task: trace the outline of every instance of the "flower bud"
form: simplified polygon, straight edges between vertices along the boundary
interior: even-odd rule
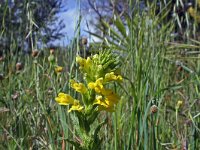
[[[150,112],[153,114],[157,112],[158,111],[158,107],[156,105],[152,105],[150,109]]]
[[[178,109],[183,105],[183,101],[179,100],[177,103],[176,108]]]
[[[51,48],[50,50],[50,54],[54,55],[55,53],[55,49]]]
[[[81,41],[83,45],[87,45],[87,41],[88,42],[86,37],[83,37],[81,40]]]
[[[16,70],[18,71],[22,70],[23,66],[24,65],[20,62],[16,63]]]
[[[58,65],[55,69],[56,74],[57,73],[61,73],[63,71],[63,67],[59,66]]]
[[[52,63],[56,60],[55,59],[54,55],[50,54],[49,58],[48,56],[48,61]]]
[[[32,51],[32,55],[33,57],[37,57],[39,52],[37,49],[36,49]]]

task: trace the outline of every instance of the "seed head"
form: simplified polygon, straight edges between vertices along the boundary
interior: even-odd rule
[[[32,51],[32,55],[33,57],[37,57],[39,52],[37,49],[36,49]]]
[[[16,65],[16,70],[18,71],[22,70],[23,66],[24,65],[20,62],[17,62]]]
[[[157,112],[158,111],[158,107],[156,105],[152,105],[150,109],[151,113],[153,114]]]
[[[55,49],[51,48],[50,50],[50,54],[54,55],[55,53]]]
[[[87,45],[87,41],[88,42],[86,37],[83,37],[81,40],[81,41],[83,45]]]
[[[15,93],[11,95],[11,96],[13,100],[17,100],[17,98],[21,95],[17,92],[15,92]]]

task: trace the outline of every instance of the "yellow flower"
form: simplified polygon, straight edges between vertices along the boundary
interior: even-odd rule
[[[87,61],[83,58],[79,56],[76,57],[76,61],[80,66],[84,66],[86,62]]]
[[[110,89],[102,89],[101,94],[105,96],[105,97],[109,99],[109,101],[111,101],[116,104],[119,100],[119,96],[116,94]]]
[[[103,88],[103,78],[98,78],[95,83],[96,83],[96,86],[100,86],[98,87]]]
[[[123,79],[121,75],[118,75],[117,77],[117,81],[122,81]]]
[[[94,89],[96,84],[94,83],[96,82],[90,82],[88,85],[88,86],[90,89]]]
[[[79,111],[79,112],[83,110],[84,107],[80,105],[79,101],[75,100],[74,103],[68,111],[69,112],[73,111],[74,110]]]
[[[102,96],[98,96],[94,102],[93,104],[95,105],[96,104],[101,105],[105,107],[107,107],[107,105],[103,100]]]
[[[98,109],[99,111],[104,110],[109,112],[113,112],[114,110],[114,104],[115,106],[116,102],[112,101],[111,100],[107,98],[103,99],[102,96],[98,96],[94,102],[93,104],[95,105],[96,103],[98,105]]]
[[[59,92],[58,97],[55,98],[56,102],[60,105],[65,105],[74,104],[74,99],[69,95],[64,93],[60,93]]]
[[[100,78],[98,79],[94,82],[90,82],[88,85],[88,86],[90,89],[94,89],[96,91],[94,92],[100,93],[101,93],[101,92],[103,89],[103,78]]]
[[[71,87],[77,91],[78,92],[83,94],[87,92],[87,90],[84,84],[82,83],[78,83],[74,81],[76,80],[72,80],[70,81],[71,83]]]
[[[55,71],[57,73],[59,73],[63,71],[63,67],[59,66],[56,66]]]
[[[85,70],[83,71],[87,73],[90,72],[90,68],[92,67],[92,61],[90,57],[87,57],[87,59],[85,59],[79,56],[76,57],[76,62],[80,65],[80,69],[81,69]]]
[[[104,82],[105,80],[105,82],[114,81],[122,81],[122,76],[120,75],[115,75],[114,72],[109,72],[111,73],[107,73],[105,76]]]
[[[110,99],[106,97],[105,100],[106,105],[107,103],[107,107],[113,107],[116,103],[117,102],[113,101]]]
[[[96,87],[94,88],[95,92],[100,94],[101,92],[101,88],[100,87]]]

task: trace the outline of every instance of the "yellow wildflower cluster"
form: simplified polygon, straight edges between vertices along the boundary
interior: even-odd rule
[[[103,79],[102,77],[98,79],[94,82],[90,82],[88,85],[88,88],[95,90],[96,93],[99,94],[96,98],[94,102],[94,104],[98,104],[99,110],[114,111],[114,106],[119,100],[119,96],[116,94],[110,89],[108,89],[104,88],[104,84],[111,81],[122,81],[122,76],[120,75],[115,75],[114,72],[110,72],[112,73],[107,73]]]
[[[104,93],[103,91],[102,94],[108,93],[110,94],[105,95],[101,95],[97,96],[94,102],[94,106],[96,103],[98,106],[98,110],[103,110],[110,111],[108,112],[114,111],[114,105],[116,105],[118,103],[119,99],[118,95],[116,94],[112,91],[108,89],[104,89]]]
[[[90,89],[94,89],[96,91],[94,92],[101,93],[104,88],[103,89],[103,84],[104,84],[111,81],[122,81],[122,76],[120,75],[115,75],[114,72],[110,72],[112,73],[107,73],[103,79],[103,77],[99,78],[94,82],[90,82],[88,85],[88,86]]]
[[[89,58],[85,59],[79,56],[76,57],[76,60],[80,67],[79,67],[81,71],[83,74],[86,85],[84,83],[80,83],[74,80],[71,80],[70,82],[73,89],[81,94],[82,94],[82,101],[84,105],[84,107],[80,105],[79,101],[78,101],[74,99],[69,95],[68,94],[60,93],[56,99],[57,102],[61,105],[70,105],[71,107],[69,111],[75,110],[80,111],[84,110],[86,112],[95,110],[102,111],[100,110],[110,111],[108,112],[114,111],[114,107],[118,102],[120,98],[119,97],[115,92],[110,89],[107,89],[105,86],[111,82],[119,82],[123,80],[121,75],[116,74],[115,71],[117,70],[118,62],[116,62],[116,58],[111,58],[111,54],[105,53],[106,54],[97,55],[97,54],[92,57],[87,57]]]
[[[103,88],[103,78],[100,78],[98,79],[94,82],[90,82],[88,85],[88,86],[90,89],[94,89],[96,91],[94,92],[100,93]]]
[[[86,59],[79,56],[77,56],[76,60],[79,66],[80,71],[83,78],[79,79],[85,81],[81,83],[76,80],[70,80],[70,84],[73,89],[78,93],[80,97],[81,94],[81,99],[77,100],[69,95],[64,93],[59,93],[55,100],[59,105],[69,106],[68,112],[74,111],[74,113],[78,120],[78,124],[76,123],[75,130],[78,135],[83,142],[81,144],[76,141],[73,142],[77,145],[76,149],[100,149],[101,144],[100,144],[102,140],[99,138],[98,133],[100,131],[100,127],[106,122],[106,119],[103,123],[99,123],[95,129],[92,125],[95,121],[100,113],[100,111],[104,111],[111,112],[115,111],[115,107],[121,98],[110,88],[109,83],[117,82],[121,82],[123,79],[119,72],[119,67],[120,63],[118,58],[120,57],[115,55],[111,51],[107,51],[102,51],[95,55]],[[59,67],[57,71],[59,73]]]
[[[78,92],[83,94],[87,92],[87,90],[84,84],[82,83],[78,83],[74,80],[69,81],[71,82],[71,87],[74,89]]]

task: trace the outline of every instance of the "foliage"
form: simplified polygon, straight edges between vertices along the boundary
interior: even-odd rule
[[[0,40],[1,44],[1,48],[5,51],[20,51],[21,49],[26,50],[31,50],[37,48],[38,44],[44,42],[47,44],[53,40],[60,38],[62,35],[61,30],[64,26],[62,20],[59,20],[57,14],[61,11],[62,7],[62,1],[58,0],[42,1],[38,0],[16,1],[12,1],[4,0],[0,2],[0,20],[2,21],[0,26],[1,30],[1,36]]]
[[[174,147],[183,147],[184,143],[192,143],[193,138],[188,135],[190,133],[194,130],[194,126],[199,133],[199,128],[197,128],[198,121],[189,127],[183,132],[180,131],[187,125],[182,122],[191,119],[191,114],[194,113],[199,114],[195,111],[196,107],[192,110],[193,105],[183,105],[187,108],[184,113],[184,118],[179,119],[180,104],[193,103],[197,104],[194,94],[192,98],[186,99],[188,93],[185,91],[194,90],[192,85],[189,89],[188,85],[194,82],[198,82],[196,77],[198,69],[192,68],[189,67],[190,63],[195,63],[190,59],[192,55],[180,55],[181,48],[187,48],[187,52],[192,51],[192,46],[187,46],[187,44],[175,44],[177,39],[172,37],[171,35],[176,29],[173,18],[166,23],[166,17],[168,13],[167,7],[160,11],[163,13],[156,15],[155,12],[155,5],[149,5],[148,10],[141,11],[140,8],[135,8],[132,13],[126,14],[122,17],[116,14],[113,18],[112,23],[102,20],[101,19],[102,26],[97,26],[104,34],[100,35],[92,32],[88,32],[97,37],[103,41],[102,45],[107,48],[111,48],[123,57],[125,75],[128,80],[124,87],[124,90],[130,98],[128,102],[133,104],[130,114],[131,125],[127,127],[125,123],[123,128],[130,129],[123,137],[129,137],[124,141],[128,141],[128,145],[127,149],[132,149],[136,147],[147,149],[146,145],[151,149],[161,149],[163,146],[167,148],[173,148],[173,144],[165,146],[165,140],[169,142],[170,138],[165,137],[169,134],[177,139],[177,145]],[[178,82],[176,77],[181,78],[180,74],[184,75],[187,71],[190,77],[191,78],[184,78]],[[169,125],[166,133],[159,129],[159,125],[165,127],[168,119]],[[184,70],[183,72],[174,75],[173,70],[176,69],[175,65]],[[172,114],[169,118],[166,114],[171,108],[175,113],[174,117]],[[170,95],[175,92],[175,96],[168,99],[168,95]],[[162,134],[166,139],[162,142]],[[182,58],[185,56],[187,64]],[[174,122],[172,118],[176,118],[176,122]],[[149,109],[152,114],[148,115]],[[178,51],[177,48],[182,45],[182,46]],[[170,101],[177,101],[177,104],[172,102]],[[174,78],[170,78],[173,73]],[[174,125],[178,128],[173,129]],[[174,45],[168,44],[174,42]],[[187,31],[184,33],[191,32],[192,31]],[[190,147],[194,147],[193,143]],[[162,116],[166,116],[165,118],[160,117]],[[182,99],[179,102],[178,99]],[[136,136],[131,136],[133,134]],[[182,137],[187,137],[186,139]]]

